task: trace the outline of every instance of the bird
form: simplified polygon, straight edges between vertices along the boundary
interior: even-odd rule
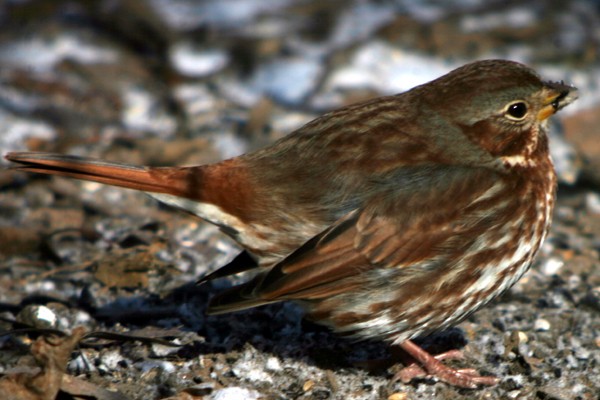
[[[215,295],[207,307],[208,314],[220,314],[283,301],[293,301],[301,305],[309,319],[355,339],[378,339],[404,351],[415,360],[415,368],[404,368],[394,378],[408,382],[416,376],[428,376],[458,387],[471,388],[496,384],[500,379],[469,369],[454,369],[441,362],[456,353],[432,355],[414,342],[417,337],[455,325],[509,289],[529,269],[548,232],[558,185],[547,142],[548,118],[577,99],[577,88],[560,82],[544,81],[532,68],[510,60],[482,60],[466,64],[434,80],[397,95],[379,97],[328,112],[264,148],[212,164],[180,167],[144,167],[54,153],[12,152],[4,156],[22,171],[76,178],[143,191],[162,202],[186,210],[219,227],[245,249],[230,263],[201,279],[202,282],[251,270],[254,275],[245,282]]]

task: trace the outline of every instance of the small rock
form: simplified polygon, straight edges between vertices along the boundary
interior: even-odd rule
[[[278,358],[274,357],[271,357],[267,360],[265,368],[270,371],[278,371],[282,369],[281,363],[280,362]]]
[[[600,214],[600,194],[599,194],[595,192],[588,192],[585,198],[586,208],[589,212],[590,212],[594,214]]]
[[[521,331],[518,331],[517,336],[518,334],[519,343],[527,343],[528,341],[528,337],[525,332]]]
[[[197,49],[191,44],[186,42],[174,45],[171,50],[170,55],[171,62],[181,74],[192,77],[201,77],[209,75],[219,71],[227,65],[229,61],[229,57],[223,50],[217,49]]]
[[[560,259],[555,257],[550,257],[542,264],[541,269],[540,269],[543,274],[548,276],[557,274],[560,269],[564,266],[564,262]]]
[[[209,397],[206,399],[213,400],[236,400],[240,399],[253,400],[257,400],[262,397],[257,391],[251,390],[245,388],[235,387],[230,387],[222,389],[216,391]]]
[[[310,391],[315,385],[315,382],[312,380],[308,380],[303,384],[303,388],[302,388],[304,392]]]
[[[55,313],[49,308],[43,305],[30,305],[23,308],[19,313],[16,318],[19,322],[32,326],[36,328],[55,328],[57,324],[58,319]]]
[[[534,330],[537,331],[546,331],[550,330],[551,325],[549,321],[545,320],[546,319],[538,318],[534,323]]]

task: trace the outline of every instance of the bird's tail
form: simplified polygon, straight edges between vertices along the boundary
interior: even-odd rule
[[[21,165],[14,167],[14,169],[23,171],[62,176],[91,181],[153,193],[173,193],[173,181],[167,180],[168,168],[152,168],[109,162],[91,158],[59,154],[35,152],[12,152],[5,155],[6,159]]]

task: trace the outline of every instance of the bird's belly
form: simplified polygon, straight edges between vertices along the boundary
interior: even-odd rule
[[[500,235],[503,239],[494,244],[485,240],[486,233],[481,236],[477,246],[480,250],[472,249],[453,264],[438,263],[429,260],[420,265],[410,266],[411,270],[373,269],[361,277],[363,283],[360,292],[346,293],[313,303],[307,303],[309,316],[338,332],[365,339],[376,338],[399,343],[411,338],[456,324],[506,291],[528,270],[546,234],[548,227],[547,214],[544,209],[535,225],[517,235],[513,226],[507,226],[502,229],[511,230],[513,235]],[[489,231],[490,237],[498,237],[498,232]],[[498,258],[505,246],[511,249]],[[474,267],[470,260],[477,260],[481,264]],[[487,259],[477,252],[490,253]]]

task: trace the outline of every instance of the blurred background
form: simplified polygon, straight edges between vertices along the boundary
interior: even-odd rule
[[[480,59],[503,58],[527,63],[548,80],[564,81],[579,87],[579,100],[551,120],[551,148],[561,182],[553,227],[534,267],[510,292],[428,346],[439,351],[469,345],[467,366],[502,377],[502,384],[476,393],[487,399],[595,399],[600,388],[600,139],[600,0],[371,0],[1,0],[0,5],[0,154],[22,150],[53,151],[146,165],[188,165],[212,162],[267,145],[328,110],[372,97],[401,92],[431,80],[463,64]],[[167,350],[143,344],[86,348],[67,365],[70,374],[133,399],[163,398],[195,385],[199,398],[350,399],[470,399],[473,393],[426,381],[407,386],[389,381],[393,372],[370,373],[351,362],[376,358],[389,349],[379,343],[357,345],[301,320],[301,311],[292,304],[278,304],[231,315],[208,317],[203,313],[208,297],[233,283],[221,280],[195,288],[195,279],[229,261],[240,250],[211,225],[166,208],[139,193],[94,184],[14,172],[0,156],[0,317],[69,331],[75,326],[123,332],[155,326],[154,336],[176,338],[186,346]],[[9,371],[28,351],[27,342],[0,335],[0,371]],[[42,305],[55,314],[49,321],[37,312]]]

